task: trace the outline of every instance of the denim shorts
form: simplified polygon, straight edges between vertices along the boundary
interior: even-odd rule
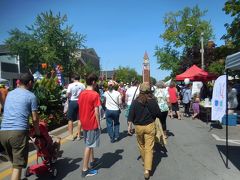
[[[67,115],[68,120],[74,121],[79,119],[78,117],[78,113],[79,109],[78,102],[76,101],[69,101],[69,103]]]
[[[96,129],[94,130],[83,130],[84,141],[86,146],[87,147],[92,148],[99,147],[100,143],[100,129]]]

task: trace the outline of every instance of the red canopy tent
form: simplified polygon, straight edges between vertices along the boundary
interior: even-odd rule
[[[183,73],[176,76],[176,80],[178,81],[182,81],[186,78],[188,78],[192,81],[207,81],[216,79],[216,76],[212,74],[207,72],[195,65],[192,66]]]

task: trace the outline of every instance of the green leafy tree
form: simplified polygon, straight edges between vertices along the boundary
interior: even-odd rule
[[[13,54],[19,54],[21,63],[28,68],[34,69],[38,68],[41,63],[47,63],[49,69],[53,69],[54,65],[61,64],[64,69],[64,73],[68,75],[74,58],[75,58],[74,53],[78,49],[83,46],[83,44],[85,41],[85,35],[80,34],[76,32],[73,32],[72,27],[66,24],[67,20],[67,16],[65,15],[61,16],[61,14],[54,15],[52,11],[41,13],[36,17],[36,19],[32,26],[26,26],[27,30],[23,32],[18,29],[14,29],[10,31],[10,37],[6,41],[6,45],[8,45],[10,49]]]
[[[210,64],[209,68],[208,66],[208,71],[213,73],[219,76],[223,74],[224,74],[225,69],[225,65],[224,60],[218,60],[220,61],[216,61]]]
[[[132,82],[133,80],[138,79],[138,75],[136,71],[135,70],[135,69],[127,67],[123,67],[119,66],[118,69],[115,70],[115,77],[116,81],[128,82]]]
[[[155,55],[157,58],[157,63],[159,64],[159,68],[163,70],[172,70],[171,76],[175,76],[175,75],[180,73],[190,65],[184,64],[181,62],[186,55],[189,48],[195,46],[200,48],[200,43],[199,41],[202,33],[204,39],[213,39],[212,28],[209,22],[201,18],[205,15],[207,11],[201,11],[197,5],[192,8],[187,7],[182,10],[175,12],[176,13],[171,12],[166,14],[164,18],[164,24],[166,29],[164,33],[159,36],[164,40],[165,44],[161,47],[157,46],[155,50]],[[205,45],[208,43],[204,41]],[[186,67],[181,67],[183,65]]]
[[[157,58],[157,62],[159,65],[159,69],[164,70],[172,70],[172,74],[173,76],[178,73],[178,70],[180,65],[180,61],[179,52],[171,47],[170,44],[168,44],[163,47],[164,48],[156,47],[155,55]]]
[[[208,71],[217,75],[221,75],[224,74],[225,70],[225,60],[227,56],[232,54],[238,52],[238,48],[237,50],[233,45],[234,44],[228,43],[230,44],[223,45],[214,49],[213,56],[214,59],[207,69]]]
[[[155,85],[157,81],[154,77],[150,77],[151,81],[151,84],[154,85]]]
[[[165,82],[166,82],[171,79],[171,76],[167,76],[162,80]]]
[[[232,16],[230,17],[233,17],[233,20],[231,24],[227,23],[226,22],[225,26],[227,30],[227,34],[223,35],[223,37],[221,37],[227,41],[229,41],[232,43],[238,48],[240,47],[240,12],[240,1],[238,0],[227,0],[223,9],[227,15],[228,14]]]

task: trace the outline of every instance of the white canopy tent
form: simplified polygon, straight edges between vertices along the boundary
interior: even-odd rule
[[[225,63],[226,77],[226,87],[228,87],[228,71],[231,70],[240,70],[240,52],[237,52],[237,53],[227,56]],[[228,168],[229,149],[228,144],[228,123],[229,125],[228,116],[228,95],[226,90],[226,167]]]

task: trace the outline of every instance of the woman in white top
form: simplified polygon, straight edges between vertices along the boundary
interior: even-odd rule
[[[133,80],[131,87],[126,90],[125,101],[127,105],[127,108],[125,112],[125,116],[128,120],[128,116],[130,108],[130,107],[134,99],[136,99],[136,98],[139,94],[139,90],[138,85],[139,87],[139,83],[136,79],[134,82]]]
[[[108,89],[105,93],[104,91],[104,97],[106,98],[105,103],[106,101],[106,117],[107,131],[110,138],[110,142],[113,143],[119,140],[119,130],[120,126],[119,117],[120,113],[121,97],[120,93],[118,91],[114,90],[114,83],[113,81],[109,81],[108,84]]]
[[[158,104],[159,107],[161,111],[161,117],[160,119],[162,126],[164,132],[166,137],[167,137],[166,130],[167,130],[166,123],[166,119],[168,114],[169,108],[169,94],[165,86],[165,83],[162,81],[158,81],[160,82],[157,82],[155,91],[154,92],[154,96],[156,97]]]

